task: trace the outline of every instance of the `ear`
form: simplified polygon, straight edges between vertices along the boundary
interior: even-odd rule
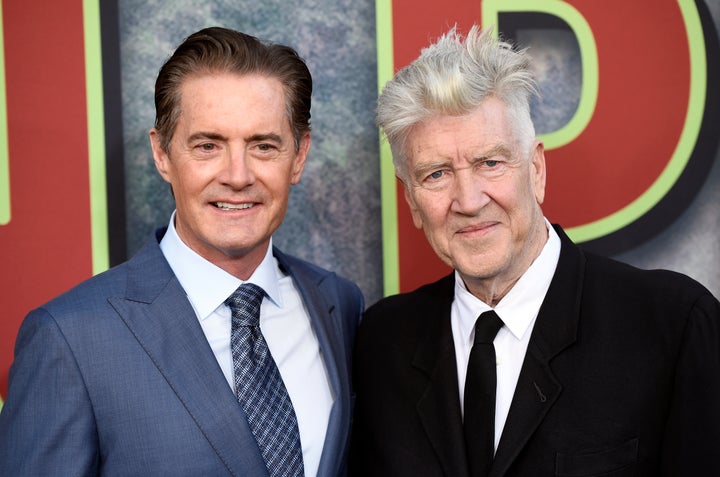
[[[540,141],[536,141],[534,148],[531,152],[530,163],[530,178],[536,201],[540,206],[543,203],[545,194],[546,176],[546,166],[544,154],[544,144]]]
[[[154,127],[149,131],[149,135],[153,156],[155,166],[162,178],[168,183],[172,183],[169,171],[170,167],[170,160],[167,154],[160,145],[160,136],[158,132]]]
[[[292,167],[290,184],[295,185],[300,181],[306,162],[311,143],[311,133],[309,132],[301,137],[299,144],[298,151],[294,159]]]
[[[409,207],[414,224],[416,228],[421,229],[423,224],[422,217],[416,202],[411,192],[408,187],[407,183],[403,182],[404,188],[404,195],[407,203]]]

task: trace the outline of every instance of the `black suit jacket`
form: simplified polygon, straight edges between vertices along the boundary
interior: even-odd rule
[[[491,476],[720,476],[720,304],[704,287],[683,275],[666,271],[644,271],[612,260],[584,253],[556,226],[562,242],[559,263],[535,324],[510,410],[491,471]],[[455,277],[451,275],[411,293],[385,298],[366,311],[358,333],[354,359],[356,402],[351,463],[354,476],[440,476],[463,477],[468,475],[459,402],[456,364],[449,320]]]

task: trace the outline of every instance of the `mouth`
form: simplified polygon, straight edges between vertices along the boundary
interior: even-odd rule
[[[211,204],[215,207],[221,210],[239,210],[248,209],[256,205],[253,203],[243,203],[237,204],[225,202],[212,202]]]
[[[467,226],[462,228],[457,231],[457,233],[462,235],[465,234],[482,233],[486,232],[494,227],[498,223],[494,222],[484,222],[479,224]]]

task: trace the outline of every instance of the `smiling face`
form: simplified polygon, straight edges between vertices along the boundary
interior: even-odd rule
[[[458,271],[471,292],[493,307],[525,271],[539,254],[548,236],[540,205],[544,198],[545,166],[542,142],[535,141],[530,149],[522,146],[513,133],[505,105],[495,97],[489,97],[473,112],[464,116],[435,116],[415,126],[408,137],[406,149],[408,172],[405,195],[416,227],[422,229],[435,252],[444,262]]]
[[[302,137],[296,150],[287,112],[284,90],[279,80],[268,76],[219,73],[188,77],[180,87],[180,113],[169,148],[165,152],[160,145],[160,138],[155,128],[149,132],[156,166],[161,175],[172,187],[176,204],[175,228],[183,242],[206,259],[243,280],[248,278],[264,257],[272,234],[280,225],[286,212],[290,186],[300,181],[310,143],[310,133]]]

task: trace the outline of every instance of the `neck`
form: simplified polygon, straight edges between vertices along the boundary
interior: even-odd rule
[[[466,287],[471,294],[488,305],[493,308],[502,300],[513,287],[521,275],[510,282],[504,281],[498,279],[487,281],[489,280],[483,280],[481,284],[471,279],[462,278]]]

